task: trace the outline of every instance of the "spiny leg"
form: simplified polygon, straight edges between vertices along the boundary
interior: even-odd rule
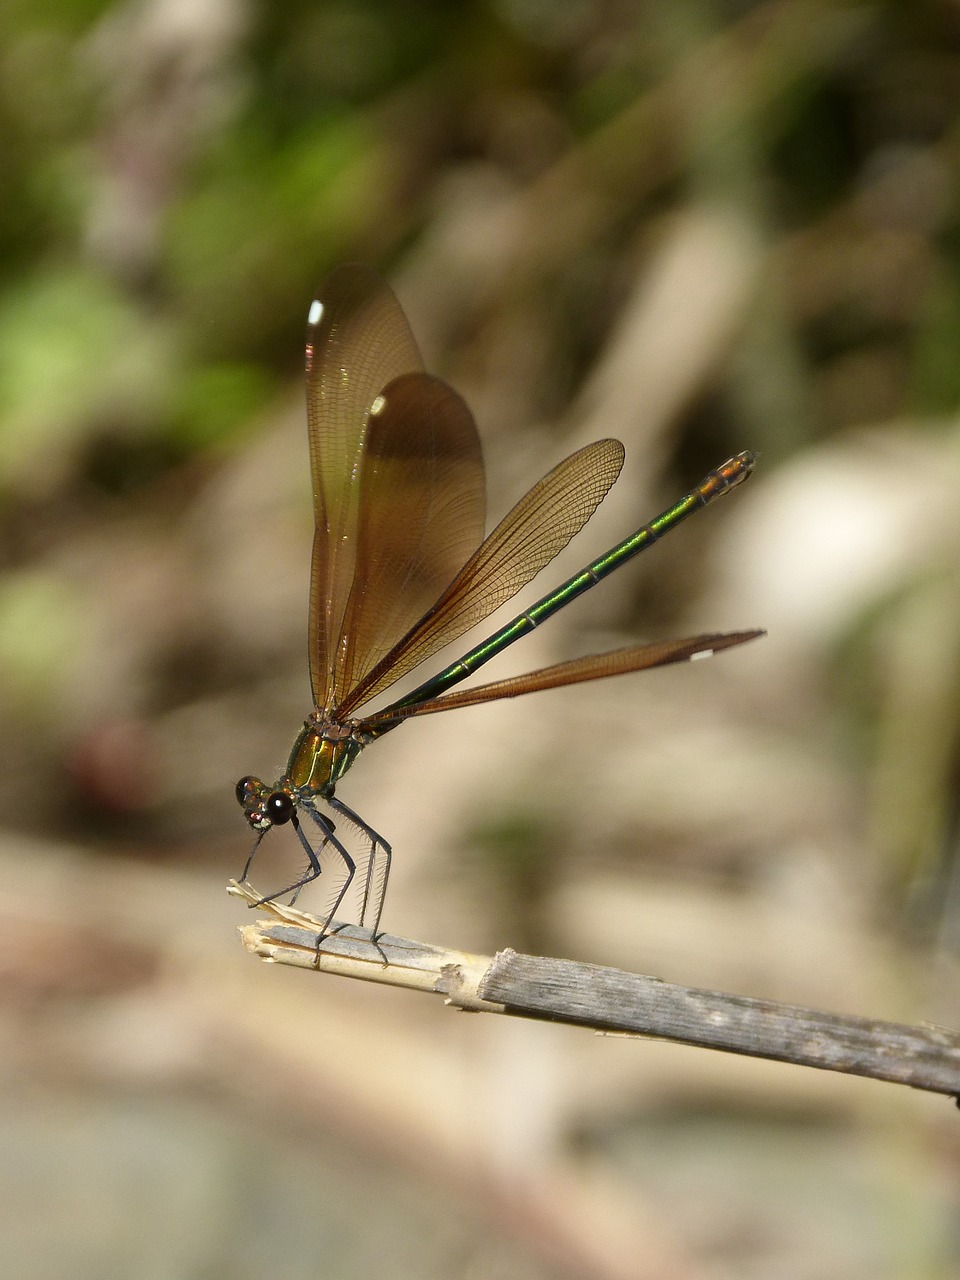
[[[321,928],[318,943],[326,936],[343,900],[350,888],[356,874],[356,863],[344,845],[334,833],[334,826],[331,820],[319,813],[309,804],[304,804],[304,808],[324,834],[322,849],[329,841],[338,852],[347,870],[342,884],[337,892],[333,903]]]
[[[379,927],[392,860],[392,849],[385,839],[345,804],[335,797],[329,797],[328,804],[359,829],[370,842],[370,851],[363,888],[359,922],[361,927],[366,927],[366,917],[373,903],[371,935],[374,943],[379,935]],[[382,852],[382,858],[377,858],[378,847]],[[378,865],[382,868],[377,874]]]
[[[314,851],[318,864],[320,856],[327,845],[335,828],[332,820],[319,816],[312,808],[308,810],[311,816],[320,828],[323,838],[318,848]],[[293,907],[303,887],[314,880],[322,871],[315,874],[309,874],[304,877],[293,893],[288,904]],[[303,845],[307,839],[298,828],[297,835]],[[348,873],[348,882],[352,878],[352,873]]]
[[[291,823],[301,844],[307,855],[308,867],[304,874],[290,885],[263,897],[254,905],[258,906],[266,904],[283,897],[289,893],[298,894],[303,887],[320,876],[322,871],[318,855],[303,832],[298,816],[294,813],[291,819]],[[352,860],[326,828],[320,818],[311,811],[311,815],[317,822],[323,832],[324,838],[320,846],[321,851],[331,838],[348,865],[348,884],[353,874],[353,865]]]
[[[239,883],[243,884],[246,883],[249,870],[255,855],[263,838],[266,833],[262,831],[258,833],[252,849],[245,864]]]

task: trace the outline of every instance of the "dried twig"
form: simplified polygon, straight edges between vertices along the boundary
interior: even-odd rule
[[[264,960],[442,994],[447,1003],[463,1009],[536,1017],[609,1031],[662,1039],[872,1078],[960,1097],[960,1033],[945,1028],[909,1025],[822,1012],[778,1002],[676,985],[657,978],[591,964],[520,954],[508,949],[490,958],[381,934],[374,945],[368,932],[349,925],[337,925],[323,938],[320,920],[272,902],[261,907],[274,918],[241,928],[244,946]],[[228,891],[256,906],[258,897],[248,887],[232,882]]]

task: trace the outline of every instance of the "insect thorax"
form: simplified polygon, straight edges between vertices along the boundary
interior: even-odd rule
[[[323,719],[315,712],[305,723],[292,748],[284,780],[295,793],[302,790],[323,796],[332,795],[336,784],[348,769],[369,739],[360,733],[356,722],[347,721],[342,724]]]

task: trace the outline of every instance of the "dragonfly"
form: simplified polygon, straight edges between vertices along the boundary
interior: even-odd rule
[[[486,537],[486,469],[472,412],[454,388],[426,371],[405,314],[390,287],[368,267],[351,263],[332,270],[310,305],[306,345],[307,411],[315,522],[311,567],[308,649],[313,709],[295,739],[284,774],[273,784],[246,775],[235,792],[256,838],[240,879],[245,883],[260,843],[271,829],[291,824],[307,861],[296,881],[259,899],[258,905],[298,893],[322,874],[321,855],[340,859],[340,873],[320,937],[327,935],[357,874],[357,861],[342,837],[344,821],[363,841],[357,894],[359,925],[377,939],[392,859],[391,844],[336,795],[336,787],[365,747],[410,719],[586,681],[702,658],[765,634],[750,630],[652,642],[564,661],[529,673],[455,691],[451,689],[698,510],[737,487],[753,470],[756,455],[743,451],[722,464],[682,498],[402,698],[366,715],[362,708],[513,597],[561,551],[590,518],[622,470],[624,447],[617,439],[602,439],[577,450],[537,482]]]

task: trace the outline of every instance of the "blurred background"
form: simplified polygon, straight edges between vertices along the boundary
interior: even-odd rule
[[[251,848],[233,784],[247,772],[276,778],[309,705],[305,644],[311,516],[302,373],[305,310],[323,273],[343,259],[370,262],[395,286],[431,369],[455,385],[474,409],[486,447],[491,525],[552,464],[587,440],[614,434],[628,450],[623,476],[589,527],[522,599],[529,601],[666,506],[734,451],[759,451],[755,476],[491,666],[490,679],[606,647],[704,630],[766,627],[767,638],[711,660],[408,723],[365,755],[338,793],[394,844],[386,929],[483,954],[504,946],[617,965],[675,981],[868,1016],[958,1025],[958,781],[960,766],[960,8],[954,0],[647,0],[353,0],[275,5],[249,0],[12,0],[0,12],[0,856],[5,894],[0,997],[0,1218],[5,1262],[18,1277],[643,1277],[942,1277],[958,1274],[960,1119],[948,1100],[852,1078],[583,1031],[454,1013],[424,996],[261,965],[242,953],[235,928],[252,917],[223,891]],[[269,856],[296,874],[298,855],[278,831]]]

